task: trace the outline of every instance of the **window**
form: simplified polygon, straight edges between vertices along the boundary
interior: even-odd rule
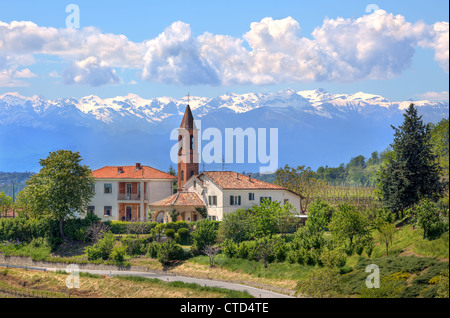
[[[193,186],[195,189],[196,187],[196,181],[194,179]]]
[[[209,216],[209,220],[217,221],[215,220],[217,220],[216,216]]]
[[[95,212],[95,206],[88,206],[87,211],[88,215],[90,213],[94,214]]]
[[[217,196],[208,196],[208,202],[210,206],[216,206],[217,204]]]
[[[104,193],[112,193],[112,184],[104,184]]]
[[[193,150],[194,148],[194,136],[192,135],[190,135],[190,150]]]
[[[112,212],[112,206],[104,206],[104,215],[107,216],[111,216]]]
[[[95,191],[95,184],[91,186],[92,191],[95,195],[96,192]]]
[[[184,171],[181,171],[181,180],[184,180]]]
[[[241,196],[230,196],[230,205],[241,205]]]
[[[269,200],[267,201],[271,202],[271,197],[260,197],[260,203],[261,203],[265,200]]]
[[[255,194],[253,193],[249,193],[249,201],[254,201],[255,199]]]

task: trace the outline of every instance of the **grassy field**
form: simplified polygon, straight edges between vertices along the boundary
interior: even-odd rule
[[[211,268],[207,256],[196,256],[185,261],[181,261],[166,270],[179,275],[220,280],[238,283],[291,295],[295,293],[297,284],[305,278],[314,266],[287,263],[268,263],[268,268],[264,268],[261,262],[238,259],[230,259],[219,253],[215,259],[215,267]],[[354,287],[363,285],[366,275],[363,266],[366,262],[383,264],[388,258],[392,264],[404,264],[405,258],[410,262],[420,263],[420,259],[429,260],[428,265],[419,271],[411,270],[406,275],[402,287],[408,286],[417,277],[429,270],[436,275],[430,278],[437,276],[437,269],[445,265],[434,266],[438,264],[448,264],[449,254],[449,236],[448,231],[438,239],[429,241],[423,238],[423,229],[413,229],[409,224],[397,230],[390,250],[389,257],[386,257],[385,247],[377,244],[370,258],[364,253],[360,256],[354,255],[347,257],[346,268],[343,278],[347,279],[347,285],[352,286],[346,295],[359,295]],[[11,246],[2,248],[10,255],[30,256],[37,260],[71,263],[87,263],[86,255],[82,253],[84,245],[76,246],[75,245],[66,247],[70,252],[59,252],[55,254],[41,248],[34,249],[28,246],[15,247]],[[84,291],[91,290],[95,295],[99,294],[99,297],[120,297],[119,294],[113,294],[106,282],[106,277],[94,284],[85,286]],[[163,270],[162,265],[155,259],[143,255],[126,260],[128,264],[143,266],[149,269]],[[413,295],[420,295],[425,287],[429,288],[428,281],[420,286],[414,285],[415,291],[402,294],[406,297]],[[165,297],[160,293],[156,293],[154,297]],[[373,235],[376,240],[378,234],[374,230]],[[174,286],[166,286],[164,287],[179,288]],[[156,282],[147,282],[151,285]],[[396,274],[388,270],[390,274]],[[188,293],[194,293],[191,289]],[[138,290],[135,295],[139,295]]]
[[[47,272],[19,269],[5,269],[0,272],[0,297],[10,297],[55,298],[77,297],[88,298],[252,298],[248,293],[246,293],[211,287],[203,287],[197,284],[190,284],[179,282],[173,282],[167,283],[157,279],[151,279],[127,276],[117,277],[112,277],[80,273],[80,288],[72,289],[68,289],[65,282],[68,274],[60,272]]]

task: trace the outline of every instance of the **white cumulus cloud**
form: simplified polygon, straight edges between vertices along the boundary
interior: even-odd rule
[[[124,35],[105,34],[95,27],[76,29],[42,27],[27,21],[0,22],[0,86],[24,85],[24,81],[17,78],[28,78],[34,75],[27,67],[36,63],[35,55],[40,54],[57,56],[65,63],[66,69],[61,73],[65,84],[90,85],[94,86],[123,83],[116,70],[120,68],[137,70],[143,80],[147,81],[180,85],[208,84],[213,85],[273,84],[328,81],[333,82],[348,82],[366,80],[387,79],[398,76],[411,65],[416,48],[434,49],[436,61],[447,74],[449,67],[449,23],[444,21],[430,25],[421,21],[410,23],[402,15],[395,15],[382,10],[377,10],[358,18],[345,18],[326,19],[309,35],[303,36],[300,23],[291,17],[281,19],[265,18],[258,22],[251,23],[249,30],[240,37],[213,34],[206,32],[195,37],[189,24],[179,21],[172,23],[156,37],[138,43],[131,41]]]

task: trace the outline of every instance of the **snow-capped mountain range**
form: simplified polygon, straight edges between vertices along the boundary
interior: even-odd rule
[[[169,152],[173,142],[169,138],[170,131],[179,125],[187,103],[187,97],[180,98],[160,97],[146,99],[134,94],[103,99],[94,95],[81,98],[47,99],[41,96],[24,97],[17,93],[6,93],[0,96],[0,171],[11,171],[38,170],[38,159],[46,156],[51,151],[62,148],[78,150],[93,169],[107,164],[116,165],[140,162],[165,170],[170,166]],[[189,103],[196,119],[202,119],[202,128],[215,127],[219,129],[241,127],[267,128],[274,127],[279,129],[279,164],[318,166],[340,164],[359,154],[367,155],[374,150],[384,150],[392,141],[392,130],[390,125],[399,125],[402,120],[402,114],[411,102],[417,106],[425,122],[436,122],[449,115],[449,101],[390,101],[382,96],[360,92],[352,94],[332,94],[322,89],[298,91],[288,89],[274,93],[257,93],[239,94],[229,93],[213,98],[190,96]],[[238,170],[252,169],[249,165],[234,168]]]

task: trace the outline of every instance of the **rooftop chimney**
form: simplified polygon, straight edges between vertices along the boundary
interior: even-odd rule
[[[141,163],[136,163],[136,170],[140,170],[142,167],[141,168]]]
[[[248,175],[248,181],[251,182],[252,182],[251,179],[251,175]]]
[[[117,174],[120,174],[124,172],[123,169],[122,165],[121,167],[120,165],[118,168],[117,166],[117,171],[118,169]]]

